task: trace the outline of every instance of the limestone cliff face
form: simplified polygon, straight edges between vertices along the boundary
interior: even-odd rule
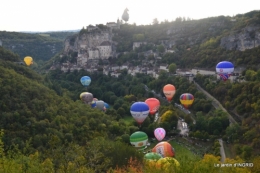
[[[112,40],[112,32],[109,30],[102,30],[96,27],[92,26],[91,26],[88,31],[89,32],[86,32],[69,37],[65,40],[63,54],[68,56],[69,52],[77,52],[78,55],[77,60],[77,65],[80,66],[85,66],[88,60],[91,59],[103,59],[108,57],[113,56],[115,50],[113,49],[114,45],[113,41]],[[104,42],[106,43],[108,42],[112,44],[107,44],[105,47],[103,46]],[[106,57],[102,56],[103,54],[107,55]]]
[[[221,41],[220,46],[224,47],[225,49],[232,50],[238,50],[243,51],[247,49],[251,49],[259,46],[260,44],[260,26],[249,26],[238,32],[222,38]]]

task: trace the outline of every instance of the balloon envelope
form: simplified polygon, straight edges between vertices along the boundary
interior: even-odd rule
[[[230,76],[233,72],[234,70],[234,66],[231,62],[227,61],[221,61],[223,62],[219,62],[216,66],[216,71],[218,75],[219,75],[222,80],[226,81]]]
[[[172,172],[176,172],[173,170],[177,168],[181,165],[180,164],[175,158],[170,157],[166,157],[164,158],[160,158],[156,163],[157,168],[161,168],[161,169],[166,171],[171,170]]]
[[[93,100],[91,103],[91,106],[92,108],[96,107],[96,101]]]
[[[80,81],[84,87],[85,87],[89,86],[91,82],[91,78],[88,76],[83,76],[80,80]]]
[[[132,146],[133,144],[133,146],[138,148],[143,149],[146,147],[148,141],[148,137],[146,133],[141,131],[136,131],[138,132],[134,132],[130,137],[130,142]]]
[[[136,102],[132,104],[130,110],[130,112],[133,117],[137,122],[138,123],[140,124],[145,120],[149,113],[149,106],[144,102]]]
[[[148,152],[150,153],[146,153],[144,156],[144,159],[149,160],[158,160],[163,157],[159,154],[154,152]]]
[[[100,100],[99,100],[97,101],[96,102],[96,107],[101,110],[103,111],[105,106],[105,105],[104,101]]]
[[[156,128],[154,131],[154,135],[158,141],[159,141],[163,140],[166,134],[166,133],[165,129],[161,128]]]
[[[104,101],[104,105],[107,110],[109,108],[109,104],[105,102]]]
[[[85,103],[91,103],[93,99],[93,97],[92,93],[86,92],[84,92],[80,94],[80,99]]]
[[[145,100],[145,102],[149,107],[149,113],[153,115],[154,114],[157,112],[160,106],[160,103],[158,99],[154,98],[149,98]]]
[[[180,96],[180,101],[182,105],[186,108],[189,108],[192,104],[194,100],[194,96],[192,94],[188,93],[185,93]]]
[[[24,59],[25,64],[28,66],[31,66],[29,65],[33,64],[33,58],[29,56],[26,56]]]
[[[175,152],[173,148],[170,143],[166,142],[161,142],[157,144],[152,150],[152,152],[155,152],[159,154],[163,157],[173,157],[175,156]]]
[[[176,90],[175,86],[171,84],[168,84],[163,87],[163,92],[168,101],[171,101],[173,97],[175,94]]]

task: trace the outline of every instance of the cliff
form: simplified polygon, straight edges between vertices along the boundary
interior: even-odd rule
[[[221,46],[228,50],[236,50],[243,51],[247,49],[251,49],[259,46],[260,44],[260,26],[248,26],[239,31],[235,32],[237,33],[232,33],[228,36],[222,38],[221,41],[220,46]]]

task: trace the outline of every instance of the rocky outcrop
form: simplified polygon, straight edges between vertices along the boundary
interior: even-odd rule
[[[106,59],[115,55],[115,44],[112,40],[112,33],[110,29],[106,28],[99,28],[98,26],[94,26],[90,25],[87,29],[82,32],[73,36],[68,37],[65,41],[64,46],[63,55],[68,55],[72,52],[76,52],[77,54],[77,66],[82,67],[86,66],[88,60],[93,59]]]
[[[231,34],[229,36],[225,37],[224,36],[221,40],[220,46],[221,46],[228,50],[238,50],[243,51],[247,49],[251,49],[259,46],[260,44],[260,26],[248,26],[241,31],[237,33]]]

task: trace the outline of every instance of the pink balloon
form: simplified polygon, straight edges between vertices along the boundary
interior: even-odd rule
[[[163,140],[166,134],[166,131],[162,128],[156,128],[154,131],[154,135],[158,141],[159,141]]]

